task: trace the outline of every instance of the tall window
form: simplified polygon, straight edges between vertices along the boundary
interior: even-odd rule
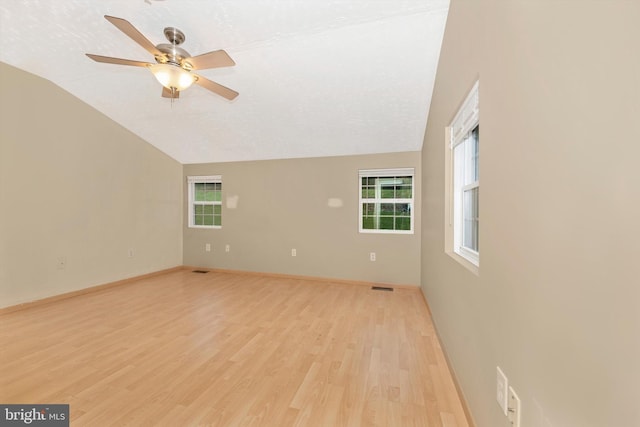
[[[479,200],[480,192],[479,169],[479,141],[480,137],[479,116],[479,100],[478,83],[476,83],[451,124],[450,133],[450,140],[453,180],[451,200],[453,205],[453,251],[477,266],[479,265]]]
[[[413,233],[414,215],[413,211],[414,199],[414,188],[413,184],[414,168],[403,168],[400,169],[359,170],[360,190],[359,216],[360,220],[359,232],[368,233],[388,233],[409,234]]]
[[[189,221],[189,227],[200,228],[221,228],[222,224],[221,218],[222,208],[222,181],[221,176],[190,176],[188,179],[188,191],[189,205],[188,209]]]

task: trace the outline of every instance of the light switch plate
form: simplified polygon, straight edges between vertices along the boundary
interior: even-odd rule
[[[506,376],[499,367],[496,367],[497,375],[497,379],[496,398],[498,403],[502,410],[504,415],[507,416],[508,414],[507,410],[508,398],[508,381]]]
[[[521,402],[520,399],[512,387],[508,386],[508,418],[511,423],[511,427],[520,427]]]

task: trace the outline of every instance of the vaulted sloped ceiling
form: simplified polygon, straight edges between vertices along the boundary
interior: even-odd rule
[[[137,0],[69,0],[65,1],[9,0],[0,3],[0,60],[53,82],[182,163],[196,163],[344,155],[421,150],[448,7],[448,0]],[[161,86],[147,69],[98,63],[86,58],[85,53],[154,62],[151,55],[103,18],[107,14],[128,20],[154,44],[166,43],[162,30],[172,25],[187,34],[182,47],[193,55],[224,48],[236,62],[235,67],[198,71],[201,75],[240,92],[240,96],[231,102],[195,85],[174,101],[161,97]]]

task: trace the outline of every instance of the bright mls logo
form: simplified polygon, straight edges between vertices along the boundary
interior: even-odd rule
[[[0,404],[0,426],[24,426],[26,425],[44,427],[69,427],[69,404],[39,404],[35,405],[21,404]]]

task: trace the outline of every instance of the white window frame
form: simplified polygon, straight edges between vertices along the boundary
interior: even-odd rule
[[[373,169],[359,170],[358,178],[359,204],[358,220],[360,233],[393,234],[414,234],[414,230],[415,204],[414,205],[416,187],[415,176],[415,168],[395,168],[393,169]],[[363,203],[372,203],[409,204],[410,214],[410,230],[371,229],[364,229],[362,224],[363,214]],[[376,198],[363,198],[362,193],[362,178],[391,178],[401,176],[410,176],[412,180],[412,185],[411,198],[382,198],[378,189],[376,192]]]
[[[465,192],[477,189],[478,204],[480,197],[480,184],[479,175],[476,180],[463,185],[465,173],[469,173],[468,162],[472,160],[472,151],[466,141],[472,141],[472,133],[479,125],[479,82],[476,82],[469,93],[447,130],[448,182],[447,207],[449,211],[447,216],[449,229],[446,238],[448,251],[463,258],[465,262],[471,263],[472,267],[479,268],[480,252],[464,245],[463,237],[465,232],[465,224],[463,216],[464,203],[463,198]],[[477,229],[479,242],[479,212]]]
[[[206,183],[218,183],[222,185],[222,175],[212,175],[210,176],[187,176],[188,190],[188,227],[191,228],[217,229],[221,229],[223,225],[196,225],[194,218],[194,207],[196,203],[200,205],[219,205],[222,214],[222,196],[220,201],[195,201],[195,184]]]

